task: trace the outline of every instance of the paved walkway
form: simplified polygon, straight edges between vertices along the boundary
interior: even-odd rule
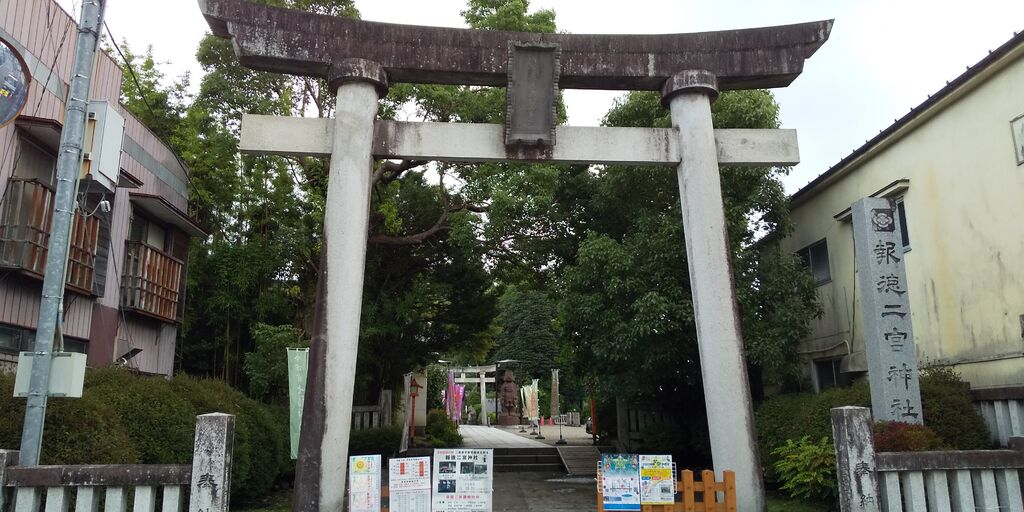
[[[459,425],[459,432],[463,438],[463,447],[470,448],[545,448],[549,446],[528,437],[521,437],[514,433],[499,428],[474,425]]]
[[[493,485],[493,512],[573,512],[596,511],[596,480],[592,478],[575,478],[562,475],[527,473],[499,473],[494,476]]]
[[[564,426],[560,428],[562,437],[569,446],[593,446],[592,436],[586,433],[584,427],[580,426],[574,427]],[[559,439],[559,425],[551,426],[545,425],[539,428],[544,439],[538,441],[550,446],[556,446],[556,443]],[[518,437],[525,439],[535,440],[536,436],[529,436],[531,429],[527,428],[527,432],[523,433],[519,432],[519,427],[515,426],[495,426],[494,428],[503,430]]]

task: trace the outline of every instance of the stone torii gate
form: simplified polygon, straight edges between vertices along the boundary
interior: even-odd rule
[[[342,511],[367,237],[372,161],[393,158],[465,162],[516,161],[676,166],[677,171],[714,466],[736,471],[739,510],[762,511],[765,506],[721,195],[719,165],[792,165],[798,162],[796,135],[793,130],[714,130],[710,105],[720,90],[785,87],[802,72],[804,62],[827,40],[833,22],[825,21],[777,27],[672,35],[589,35],[521,33],[398,25],[331,17],[231,0],[198,0],[214,35],[232,39],[240,63],[253,69],[324,78],[338,93],[335,119],[244,117],[240,149],[253,153],[330,157],[324,244],[317,303],[317,327],[313,342],[296,481],[295,510]],[[378,102],[391,82],[507,86],[508,106],[505,126],[375,121]],[[671,110],[673,129],[556,127],[554,111],[558,88],[662,91],[663,104]]]
[[[486,383],[496,383],[496,376],[487,377],[488,373],[497,374],[497,365],[487,365],[485,366],[472,366],[453,368],[450,370],[456,375],[455,382],[461,384],[479,384],[481,399],[481,424],[485,426],[489,426],[486,392]]]

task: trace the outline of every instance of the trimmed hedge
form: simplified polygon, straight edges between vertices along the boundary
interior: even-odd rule
[[[87,371],[83,397],[76,399],[51,398],[48,403],[41,462],[45,464],[71,464],[190,463],[192,456],[195,415],[213,412],[221,412],[236,415],[232,495],[243,499],[262,495],[270,491],[275,481],[293,470],[288,451],[288,426],[287,411],[271,408],[252,400],[222,382],[179,376],[169,380],[157,377],[141,377],[121,368],[104,368]],[[0,447],[12,449],[19,447],[26,400],[13,397],[14,374],[0,374]]]
[[[788,440],[799,440],[806,436],[811,439],[832,438],[830,411],[833,407],[850,406],[871,407],[870,390],[867,379],[860,379],[848,388],[830,389],[817,394],[802,393],[776,396],[762,403],[756,411],[756,426],[763,465],[768,469],[766,477],[777,478],[772,469],[779,458],[772,454],[773,450],[786,444]],[[944,368],[931,368],[921,372],[920,384],[925,422],[950,448],[964,450],[989,448],[988,431],[984,421],[971,403],[969,388],[953,370]]]
[[[402,430],[400,426],[390,426],[361,430],[351,430],[349,448],[350,455],[368,455],[381,454],[385,460],[396,454],[400,448],[402,436]]]

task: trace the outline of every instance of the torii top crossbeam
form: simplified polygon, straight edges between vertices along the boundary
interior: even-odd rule
[[[545,34],[416,26],[355,20],[255,4],[239,0],[200,0],[200,7],[215,35],[232,39],[241,64],[259,70],[330,79],[330,63],[355,58],[376,62],[384,68],[390,82],[505,86],[508,80],[508,41],[558,44],[561,49],[561,69],[558,86],[571,89],[658,90],[680,70],[701,69],[716,75],[719,90],[786,87],[802,72],[804,62],[827,40],[832,26],[831,20],[772,27],[682,34],[630,35]]]

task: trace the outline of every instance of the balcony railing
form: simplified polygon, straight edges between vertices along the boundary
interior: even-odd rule
[[[55,193],[50,186],[37,180],[17,177],[11,177],[9,181],[3,204],[2,217],[0,224],[0,267],[15,269],[38,278],[44,277],[53,212]],[[67,272],[67,286],[75,291],[86,294],[92,294],[100,224],[100,218],[76,212],[71,234],[71,241]]]
[[[125,270],[122,278],[121,307],[165,321],[173,322],[177,320],[177,314],[183,262],[153,247],[139,241],[127,241],[125,252]]]

